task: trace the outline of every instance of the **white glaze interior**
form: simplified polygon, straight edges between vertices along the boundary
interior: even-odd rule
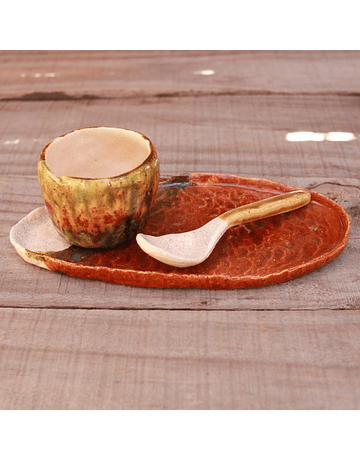
[[[149,141],[140,134],[135,132],[123,129],[103,127],[97,128],[89,128],[77,130],[54,140],[47,149],[45,157],[46,164],[56,177],[67,176],[81,178],[91,178],[91,179],[112,177],[120,175],[132,170],[143,163],[149,155],[151,151]]]

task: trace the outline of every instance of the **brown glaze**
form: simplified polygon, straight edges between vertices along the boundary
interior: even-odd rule
[[[186,268],[176,268],[158,262],[143,252],[135,241],[112,249],[86,249],[75,246],[59,253],[47,253],[42,256],[49,269],[62,272],[70,276],[100,280],[113,283],[147,287],[230,289],[260,287],[289,280],[303,275],[327,263],[339,255],[345,247],[348,239],[350,224],[349,218],[343,209],[331,200],[315,192],[311,192],[312,202],[305,207],[291,212],[232,228],[223,236],[209,258],[200,265]],[[154,235],[187,231],[197,228],[216,216],[234,207],[246,204],[296,189],[279,183],[263,179],[242,178],[237,176],[193,173],[189,175],[162,177],[160,183],[157,196],[152,212],[143,232]]]

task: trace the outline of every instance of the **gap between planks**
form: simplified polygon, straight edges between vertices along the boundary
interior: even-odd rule
[[[324,312],[326,311],[330,312],[339,311],[359,311],[359,308],[354,307],[316,308],[298,308],[295,310],[287,308],[279,308],[275,309],[263,308],[192,308],[163,308],[159,307],[149,308],[127,307],[116,307],[112,308],[92,307],[66,306],[55,306],[49,307],[31,306],[23,307],[0,305],[0,309],[17,309],[29,311],[30,310],[45,310],[49,311],[54,310],[54,311],[61,310],[86,310],[106,312],[121,311],[158,311],[177,312],[181,311],[206,312],[281,312],[316,312],[320,311]]]
[[[45,102],[62,101],[80,101],[107,100],[123,100],[141,98],[155,98],[203,97],[216,96],[214,97],[229,96],[287,96],[329,96],[352,97],[360,97],[360,92],[354,91],[313,91],[283,91],[261,90],[253,90],[213,91],[198,91],[186,90],[184,91],[174,91],[162,93],[138,92],[128,92],[124,91],[122,95],[118,93],[107,96],[87,93],[76,95],[66,93],[62,91],[38,92],[26,93],[21,96],[6,97],[0,98],[0,102],[28,102],[41,101]]]

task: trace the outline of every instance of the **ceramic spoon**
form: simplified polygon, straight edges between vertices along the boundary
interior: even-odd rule
[[[234,226],[239,225],[294,210],[304,206],[310,202],[311,196],[309,192],[298,190],[266,199],[230,210],[208,222],[203,226],[195,230],[183,233],[171,234],[156,237],[139,233],[136,237],[137,242],[142,250],[154,258],[166,264],[178,267],[186,267],[199,264],[208,258],[218,241],[227,230]]]

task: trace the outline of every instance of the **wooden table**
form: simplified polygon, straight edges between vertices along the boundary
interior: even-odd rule
[[[0,52],[0,228],[1,248],[0,281],[0,409],[360,409],[360,269],[359,265],[360,229],[360,52],[223,52],[197,51],[55,52]],[[317,191],[338,202],[349,214],[352,226],[347,248],[336,260],[304,277],[264,288],[226,291],[137,288],[69,277],[29,265],[18,256],[8,238],[11,227],[33,209],[43,204],[36,174],[37,161],[43,146],[55,137],[77,128],[96,125],[126,127],[142,132],[152,139],[160,157],[162,174],[185,172],[215,172],[267,178]],[[289,142],[285,136],[290,132],[323,133],[321,141]],[[332,141],[329,132],[353,133],[354,140]]]

